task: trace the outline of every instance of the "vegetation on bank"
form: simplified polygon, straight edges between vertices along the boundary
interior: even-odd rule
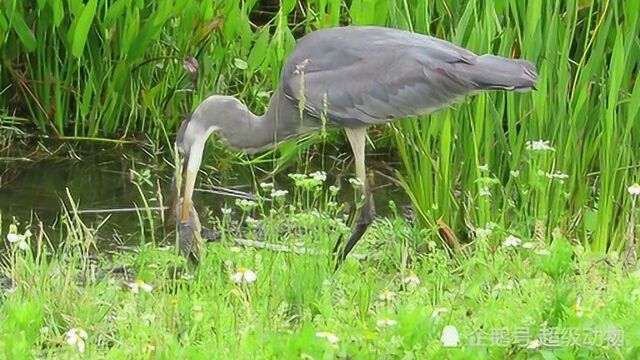
[[[640,348],[640,312],[636,304],[640,299],[640,271],[626,269],[618,253],[599,258],[557,233],[551,245],[507,230],[496,224],[476,232],[474,241],[457,254],[437,246],[437,236],[409,223],[398,213],[377,222],[357,249],[361,256],[352,256],[335,272],[331,250],[337,236],[349,233],[341,206],[334,201],[338,191],[323,184],[321,175],[310,176],[291,195],[266,183],[257,201],[243,200],[225,209],[217,227],[221,230],[221,240],[208,245],[198,268],[188,268],[173,247],[171,237],[157,244],[144,244],[133,252],[95,253],[96,235],[71,209],[62,216],[67,241],[55,252],[47,244],[49,234],[17,224],[5,235],[10,255],[2,273],[5,278],[0,308],[0,357],[13,359],[28,358],[161,359],[186,358],[370,359],[374,358],[531,359],[637,358]],[[233,219],[243,219],[244,226],[233,225]],[[266,249],[259,248],[263,241],[272,246]]]
[[[0,355],[6,357],[179,358],[252,358],[545,358],[637,358],[639,350],[637,241],[640,231],[637,219],[640,185],[640,84],[637,80],[640,58],[640,1],[508,0],[397,1],[377,0],[242,1],[6,0],[0,3],[0,147],[3,153],[18,138],[42,133],[70,140],[142,141],[156,154],[172,152],[173,135],[181,119],[210,93],[235,94],[259,114],[278,83],[279,71],[297,37],[318,28],[348,24],[391,26],[441,37],[475,51],[529,59],[537,65],[540,80],[536,91],[527,94],[495,93],[480,95],[432,115],[372,128],[370,150],[393,164],[386,172],[396,177],[414,206],[417,223],[408,223],[399,211],[378,220],[355,250],[367,259],[351,258],[334,274],[329,253],[337,235],[348,232],[344,204],[335,197],[339,190],[311,176],[298,178],[288,194],[260,186],[259,175],[296,168],[311,173],[309,159],[349,152],[338,130],[289,142],[256,158],[230,152],[211,143],[203,171],[215,177],[233,164],[250,165],[254,171],[253,190],[262,194],[256,203],[240,202],[218,217],[204,213],[203,223],[221,230],[222,242],[210,244],[200,267],[185,272],[169,241],[153,232],[162,219],[148,211],[148,205],[163,205],[160,199],[145,198],[154,185],[137,184],[141,196],[140,227],[144,235],[136,252],[113,255],[96,252],[96,224],[85,224],[71,205],[52,231],[2,213],[1,235],[7,249],[0,278]],[[306,255],[237,245],[237,238],[315,250]],[[483,331],[488,332],[490,347],[471,345]],[[63,242],[59,250],[47,244]],[[563,332],[556,340],[551,329]]]

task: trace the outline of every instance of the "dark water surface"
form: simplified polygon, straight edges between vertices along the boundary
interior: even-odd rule
[[[149,233],[155,230],[156,240],[164,233],[161,221],[161,207],[167,204],[173,170],[173,159],[168,152],[155,153],[140,145],[85,144],[81,146],[69,143],[34,143],[17,150],[6,150],[0,154],[0,212],[2,227],[0,234],[5,234],[13,216],[22,223],[33,224],[42,221],[46,232],[60,228],[60,218],[66,208],[71,209],[67,189],[79,209],[81,219],[90,229],[102,224],[98,231],[98,248],[111,248],[118,245],[136,245],[151,239]],[[213,171],[210,164],[203,170],[216,175],[208,178],[201,172],[198,179],[198,192],[194,195],[197,208],[204,226],[209,226],[209,222],[205,215],[218,216],[223,206],[233,207],[236,197],[207,192],[224,188],[231,188],[250,195],[256,191],[249,166],[227,166],[224,172]],[[375,193],[378,213],[384,214],[387,208],[386,204],[392,199],[401,204],[406,202],[401,190],[377,175],[376,183],[383,188]],[[324,166],[315,167],[327,172],[330,183],[335,182],[335,176],[352,177],[351,164],[340,160],[332,160],[328,163],[324,158]],[[275,177],[278,188],[287,188],[292,184],[285,171]],[[345,179],[342,183],[341,200],[348,201],[354,197]],[[147,218],[144,199],[152,209],[152,218]],[[260,172],[254,169],[253,174],[261,176]],[[206,165],[212,162],[205,160]]]

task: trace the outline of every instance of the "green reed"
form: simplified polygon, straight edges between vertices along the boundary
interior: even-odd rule
[[[259,113],[266,106],[271,90],[278,86],[281,67],[298,36],[315,29],[349,23],[382,25],[412,30],[448,39],[481,54],[487,52],[528,59],[537,64],[540,77],[537,91],[525,94],[497,93],[481,95],[428,117],[391,124],[373,142],[396,149],[403,167],[397,172],[424,225],[435,232],[438,219],[453,228],[459,237],[496,222],[522,235],[548,240],[556,228],[575,241],[592,244],[594,251],[622,250],[629,237],[628,222],[632,199],[625,189],[640,178],[637,162],[640,145],[640,84],[636,81],[640,51],[638,42],[640,5],[636,2],[570,0],[566,1],[468,0],[426,2],[415,0],[313,0],[307,1],[283,0],[274,14],[264,14],[258,1],[171,1],[165,2],[110,0],[31,1],[7,0],[0,5],[0,106],[3,114],[16,114],[28,118],[42,132],[60,136],[113,137],[146,137],[153,142],[170,143],[181,118],[212,92],[236,95]],[[328,137],[311,137],[302,142],[289,142],[258,160],[271,158],[277,168],[305,157],[307,146],[341,137],[334,131]],[[541,155],[527,149],[528,141],[547,140],[554,151]],[[246,161],[231,154],[228,159]]]

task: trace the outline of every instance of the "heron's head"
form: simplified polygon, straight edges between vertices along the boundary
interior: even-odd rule
[[[179,216],[180,222],[189,222],[189,213],[192,206],[192,198],[196,179],[202,160],[204,150],[207,140],[215,132],[225,139],[229,137],[236,139],[232,136],[238,132],[234,130],[246,108],[242,103],[233,97],[227,96],[214,95],[207,98],[195,109],[193,113],[182,122],[175,140],[179,155],[179,162],[181,166],[177,167],[173,178],[172,193],[170,201],[169,216],[175,216],[175,211],[178,203],[179,187],[184,183],[184,193]]]

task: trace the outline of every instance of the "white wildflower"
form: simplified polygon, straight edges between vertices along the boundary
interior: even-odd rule
[[[329,187],[329,191],[333,194],[331,195],[335,195],[339,192],[340,188],[338,186],[332,185]]]
[[[350,184],[355,187],[359,187],[363,185],[361,181],[359,179],[355,178],[350,178],[349,181]]]
[[[241,267],[231,276],[231,280],[236,283],[252,283],[256,281],[257,277],[256,273],[251,270],[246,268]]]
[[[508,235],[510,236],[507,236],[503,243],[503,246],[506,247],[518,247],[521,243],[522,242],[521,239],[512,235]]]
[[[326,339],[330,344],[335,345],[339,342],[339,338],[334,334],[330,332],[322,331],[324,332],[317,332],[315,333],[316,337]]]
[[[238,207],[240,207],[243,211],[247,211],[257,206],[257,204],[255,201],[244,199],[237,199],[235,203]]]
[[[145,326],[149,327],[150,326],[156,321],[156,315],[153,313],[143,313],[140,318]]]
[[[323,171],[317,171],[315,172],[310,174],[310,177],[317,181],[324,182],[326,179],[326,173]]]
[[[388,327],[395,326],[397,323],[397,321],[392,319],[387,318],[384,318],[377,320],[376,324],[377,326],[382,328],[384,327]]]
[[[491,229],[487,228],[476,228],[475,231],[475,237],[479,239],[485,239],[489,237],[492,233],[493,232]]]
[[[541,152],[546,151],[550,151],[552,152],[556,150],[550,145],[550,141],[546,140],[536,140],[534,141],[527,141],[526,145],[526,149],[532,151],[537,151]]]
[[[478,168],[479,171],[489,171],[489,167],[488,164],[481,164],[483,165],[479,165]]]
[[[444,347],[458,347],[460,340],[458,332],[455,326],[451,325],[446,325],[443,330],[441,337],[441,342]]]
[[[492,196],[491,192],[487,186],[480,188],[479,192],[479,196],[487,197],[491,197]]]
[[[22,250],[28,250],[30,247],[27,241],[32,235],[31,231],[27,229],[23,234],[17,234],[17,227],[12,223],[9,228],[9,232],[6,237],[9,242],[17,247]]]
[[[85,341],[87,340],[88,336],[87,332],[81,328],[73,328],[65,333],[65,342],[70,345],[75,346],[79,352],[84,353],[86,346]]]
[[[136,280],[136,281],[125,284],[129,287],[131,292],[135,294],[139,293],[141,289],[142,290],[148,293],[152,291],[153,290],[153,286],[144,282],[144,281],[140,280]]]
[[[519,177],[520,173],[519,171],[515,170],[511,170],[510,173],[511,176],[515,178]]]
[[[543,256],[547,256],[551,254],[549,250],[545,249],[538,249],[537,251],[536,249],[536,254]]]
[[[634,183],[633,185],[629,186],[627,190],[629,193],[630,194],[634,196],[639,196],[640,194],[640,184],[638,183]]]
[[[286,196],[288,194],[288,190],[274,190],[273,192],[272,190],[271,197],[274,198],[278,198]]]
[[[420,279],[416,274],[412,273],[403,279],[403,283],[412,286],[416,286],[420,284]]]
[[[436,318],[440,316],[441,314],[449,312],[448,308],[440,307],[434,309],[431,315],[431,318]]]
[[[222,214],[225,215],[230,215],[232,211],[232,209],[231,208],[223,207],[221,210]]]
[[[260,185],[261,188],[267,190],[267,189],[271,189],[275,186],[274,185],[273,183],[267,183],[261,182]]]
[[[394,300],[396,296],[396,293],[385,289],[379,294],[378,299],[381,301],[385,301],[390,302]]]
[[[250,216],[247,216],[245,220],[245,222],[249,225],[254,226],[258,224],[259,222],[259,221],[255,219]]]

